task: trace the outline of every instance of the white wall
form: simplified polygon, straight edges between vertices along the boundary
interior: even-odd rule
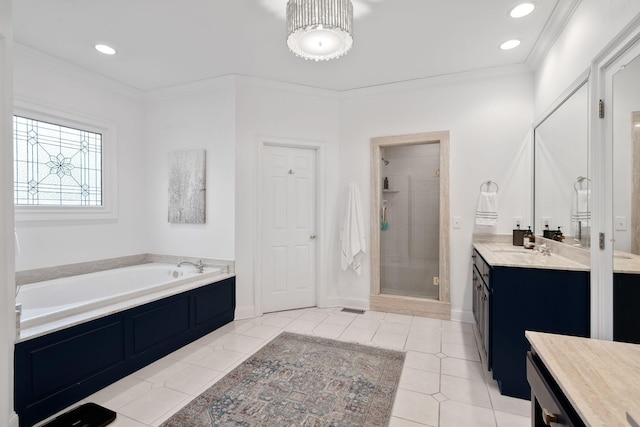
[[[333,278],[339,266],[339,252],[337,252],[338,230],[336,211],[342,195],[338,188],[340,103],[334,93],[297,86],[237,77],[236,90],[236,245],[237,305],[236,316],[244,317],[251,316],[255,312],[254,299],[254,285],[260,272],[256,270],[255,260],[258,255],[256,244],[257,222],[260,214],[257,202],[258,182],[257,175],[261,140],[286,142],[295,144],[307,142],[317,144],[321,147],[318,194],[322,210],[318,218],[319,289],[323,292],[318,304],[340,304],[334,299],[339,295]],[[367,157],[352,163],[357,168],[367,162]]]
[[[146,251],[152,253],[232,260],[235,256],[234,230],[235,224],[235,98],[232,78],[220,78],[151,92],[147,94],[144,145],[146,174],[143,196],[148,203],[144,220],[146,227]],[[168,222],[168,154],[171,150],[206,149],[206,224],[173,224]]]
[[[524,68],[516,67],[497,71],[479,72],[350,92],[344,100],[341,120],[340,155],[340,189],[353,181],[361,188],[363,204],[367,213],[370,202],[370,137],[450,130],[450,195],[451,215],[461,217],[462,229],[451,230],[451,289],[452,317],[471,321],[471,279],[470,260],[476,203],[481,183],[490,179],[500,184],[498,233],[511,233],[513,216],[523,217],[526,225],[530,219],[531,205],[531,160],[530,129],[533,119],[533,89],[531,73]],[[341,297],[346,299],[367,300],[370,290],[370,260],[368,256],[364,261],[362,277],[356,277],[348,272],[336,274]],[[370,218],[365,219],[369,231]]]
[[[13,92],[12,45],[12,28],[11,24],[12,8],[12,0],[0,0],[0,243],[0,312],[3,319],[0,324],[0,424],[12,427],[17,427],[18,419],[13,410],[13,361],[15,330],[15,316],[14,312],[15,292],[13,221],[13,194],[12,163],[13,155],[12,132]]]
[[[582,72],[588,69],[592,61],[610,42],[640,11],[640,1],[634,0],[582,0],[580,4],[558,38],[552,46],[542,62],[535,71],[535,110],[536,118],[558,98]]]
[[[145,252],[144,229],[147,194],[144,185],[144,172],[147,165],[144,149],[144,106],[142,93],[97,76],[21,45],[16,45],[14,60],[14,83],[15,97],[51,108],[92,117],[117,124],[117,163],[119,212],[116,220],[18,222],[16,226],[22,250],[16,258],[16,270],[24,270],[136,254]]]

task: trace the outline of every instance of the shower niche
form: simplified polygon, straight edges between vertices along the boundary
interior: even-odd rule
[[[372,281],[370,302],[372,309],[407,314],[415,314],[450,319],[449,288],[449,225],[448,163],[449,143],[448,132],[438,132],[376,138],[372,138],[372,209],[371,213],[372,259]]]

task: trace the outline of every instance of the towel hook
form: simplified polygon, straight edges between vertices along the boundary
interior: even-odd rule
[[[495,190],[496,194],[499,190],[499,188],[498,184],[490,180],[486,180],[488,181],[483,182],[480,187],[480,191],[482,191],[483,187],[486,186],[488,193],[491,189],[492,184],[493,185],[495,186]]]

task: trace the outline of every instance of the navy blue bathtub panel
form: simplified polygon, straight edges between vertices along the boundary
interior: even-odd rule
[[[110,324],[46,346],[38,348],[30,353],[33,381],[33,399],[38,400],[48,395],[73,385],[81,380],[124,361],[123,340],[123,332],[122,323],[118,321]],[[87,349],[91,349],[92,357],[86,358]]]
[[[228,323],[228,316],[234,314],[229,312],[229,307],[218,303],[220,301],[232,301],[232,306],[235,307],[235,292],[234,288],[228,286],[224,287],[211,287],[205,288],[194,293],[193,297],[194,301],[194,315],[192,328],[206,328],[208,324],[217,328],[220,322]]]
[[[29,427],[133,372],[233,320],[235,308],[235,276],[227,279],[133,308],[19,343],[15,346],[14,375],[15,409],[20,418],[20,427]]]
[[[141,353],[147,351],[153,351],[153,347],[160,346],[176,337],[177,335],[186,333],[189,329],[189,300],[186,296],[177,300],[157,307],[153,309],[132,317],[133,349],[133,357]]]

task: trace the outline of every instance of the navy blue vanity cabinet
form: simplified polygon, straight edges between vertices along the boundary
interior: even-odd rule
[[[492,372],[493,377],[498,383],[502,394],[529,400],[531,393],[526,374],[526,355],[530,347],[525,335],[525,330],[589,337],[590,333],[590,295],[589,272],[496,266],[489,265],[478,252],[474,250],[475,260],[480,259],[490,271],[485,276],[488,288],[486,334],[485,338],[488,367]]]
[[[14,366],[15,411],[19,416],[21,427],[30,426],[189,343],[234,320],[235,304],[235,276],[77,325],[18,343],[15,347]]]
[[[613,286],[613,340],[618,341],[640,344],[640,274],[614,273]]]

